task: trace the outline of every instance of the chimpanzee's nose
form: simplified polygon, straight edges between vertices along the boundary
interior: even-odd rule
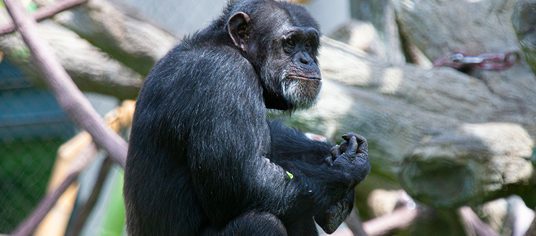
[[[297,57],[298,60],[297,60],[300,64],[307,65],[313,64],[313,60],[307,53],[303,53],[303,52],[297,55],[298,59]]]
[[[300,58],[300,62],[303,64],[308,65],[309,63],[309,61],[305,58],[302,56]]]

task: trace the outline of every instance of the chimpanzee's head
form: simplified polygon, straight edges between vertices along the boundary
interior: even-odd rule
[[[264,88],[264,98],[266,106],[270,108],[285,110],[291,110],[310,107],[315,102],[321,87],[321,75],[317,59],[320,31],[317,23],[303,7],[287,3],[268,0],[246,0],[234,3],[229,8],[227,24],[227,31],[233,43],[251,63],[255,68]]]

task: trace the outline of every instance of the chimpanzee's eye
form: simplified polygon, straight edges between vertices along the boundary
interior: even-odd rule
[[[291,37],[287,39],[286,42],[287,46],[294,47],[296,46],[296,43],[294,38],[292,37]]]
[[[296,39],[292,36],[285,39],[284,39],[283,43],[283,47],[285,51],[285,52],[289,53],[293,53],[292,52],[296,46]]]
[[[292,39],[291,38],[288,42],[289,45],[291,46],[295,46],[295,41]]]
[[[312,50],[312,42],[309,40],[308,39],[305,43],[305,49],[309,51]]]

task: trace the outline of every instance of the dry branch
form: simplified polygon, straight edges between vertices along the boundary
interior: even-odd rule
[[[368,235],[363,228],[363,225],[361,221],[358,216],[358,214],[354,208],[345,221],[345,222],[350,230],[354,235],[355,236],[366,236]]]
[[[402,229],[408,227],[414,220],[417,216],[419,211],[417,208],[402,207],[394,211],[393,213],[376,218],[363,223],[363,227],[368,235],[384,235],[394,230],[398,229]]]
[[[88,131],[92,136],[96,144],[106,150],[114,161],[124,167],[127,153],[127,143],[120,137],[105,126],[100,117],[88,101],[78,89],[56,58],[49,46],[45,43],[39,40],[37,33],[35,22],[27,16],[19,2],[11,0],[4,0],[5,5],[9,12],[14,22],[33,55],[36,65],[43,73],[47,84],[48,84],[60,105],[76,124]]]
[[[36,13],[32,15],[34,20],[38,22],[51,17],[61,12],[81,5],[87,2],[89,0],[63,0],[51,5],[48,5],[39,9]],[[16,29],[15,25],[10,24],[0,26],[0,36],[10,33],[14,32]]]
[[[488,236],[498,236],[499,234],[493,230],[490,226],[480,220],[480,219],[473,210],[469,207],[466,206],[459,209],[459,213],[465,225],[466,229],[467,230],[471,232],[466,232],[469,234],[467,235]]]
[[[93,156],[89,157],[82,154],[89,146],[94,146],[90,135],[86,131],[78,134],[67,142],[61,145],[58,149],[54,166],[47,189],[47,193],[50,193],[57,189],[73,170],[82,169],[90,162],[89,159],[95,157]],[[56,202],[53,208],[49,211],[47,215],[39,224],[33,235],[37,236],[60,235],[64,235],[70,216],[72,210],[74,209],[79,187],[79,183],[73,183]]]
[[[108,177],[112,164],[109,158],[105,158],[102,163],[98,173],[90,195],[86,201],[75,214],[73,217],[73,222],[71,227],[69,231],[65,235],[69,236],[73,236],[80,235],[88,219],[98,200],[105,183],[107,177]]]

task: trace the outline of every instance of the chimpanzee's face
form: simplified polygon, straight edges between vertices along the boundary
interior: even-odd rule
[[[321,75],[317,58],[320,33],[317,24],[303,7],[278,2],[279,6],[262,12],[266,15],[256,15],[250,16],[244,13],[240,13],[232,17],[229,24],[231,37],[236,45],[241,48],[258,73],[264,88],[265,105],[269,108],[274,108],[284,110],[291,110],[310,107],[315,102],[321,87]]]
[[[293,108],[306,108],[311,106],[316,99],[321,87],[321,75],[316,56],[319,42],[319,33],[316,29],[309,27],[294,27],[283,34],[279,41],[280,47],[280,59],[286,64],[282,65],[281,72],[279,79],[283,97],[291,104]]]

